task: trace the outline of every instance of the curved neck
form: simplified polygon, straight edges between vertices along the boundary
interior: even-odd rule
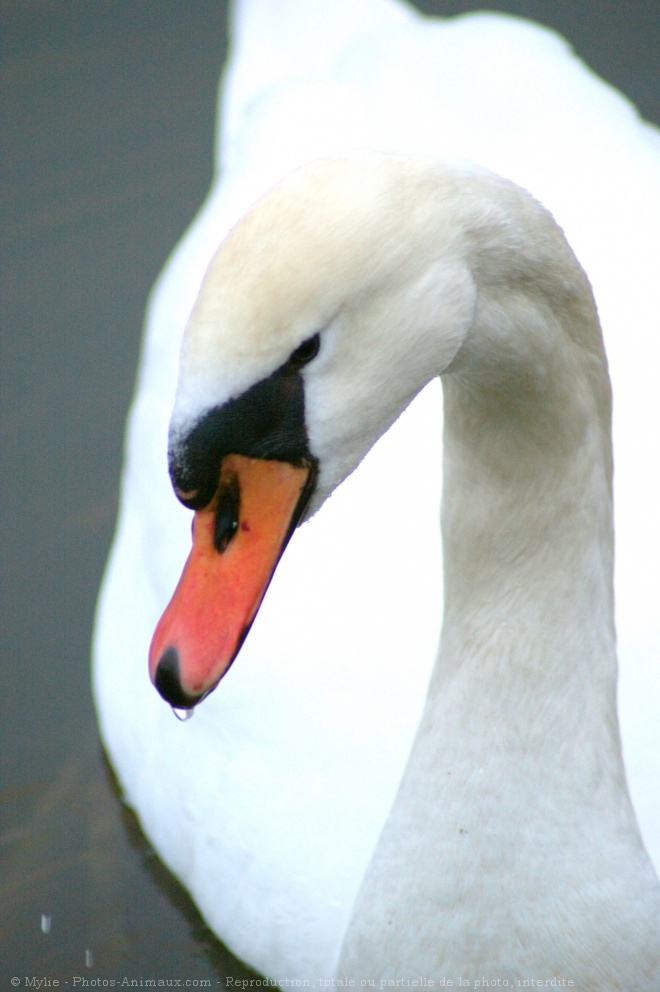
[[[568,368],[558,378],[546,377],[532,398],[512,380],[488,394],[461,380],[461,373],[445,378],[444,490],[442,516],[445,581],[445,606],[441,650],[431,689],[436,692],[460,671],[469,688],[465,703],[472,708],[477,697],[500,721],[515,715],[518,732],[527,715],[529,733],[535,737],[561,725],[574,732],[592,714],[599,725],[615,708],[616,659],[613,614],[613,536],[608,402],[599,412],[595,402],[588,403],[590,418],[579,409],[585,398],[574,380],[567,389]]]
[[[554,725],[580,725],[591,712],[596,723],[614,725],[616,666],[614,625],[611,394],[601,333],[590,286],[558,228],[540,207],[514,203],[519,238],[506,237],[503,226],[472,231],[468,263],[478,290],[474,321],[460,352],[443,378],[445,419],[442,520],[445,585],[445,603],[441,652],[432,683],[432,694],[461,672],[469,688],[467,706],[479,698],[487,709],[497,700],[495,716],[515,715],[518,729],[528,713],[528,731],[532,738]],[[526,237],[530,214],[536,237]],[[543,706],[530,705],[542,697]]]
[[[644,974],[655,938],[649,919],[658,910],[659,894],[627,794],[616,716],[616,663],[613,612],[612,472],[609,381],[596,313],[588,284],[559,233],[554,233],[553,265],[533,278],[523,254],[483,241],[467,261],[478,289],[475,319],[460,353],[444,376],[445,427],[442,523],[446,605],[440,649],[422,719],[398,793],[355,904],[340,961],[347,974],[369,958],[396,965],[407,976],[435,968],[452,977],[524,978],[532,974],[570,972],[578,987],[591,987],[595,959],[618,981]],[[405,939],[406,927],[415,931],[416,955],[404,971]],[[498,275],[498,252],[505,256]]]

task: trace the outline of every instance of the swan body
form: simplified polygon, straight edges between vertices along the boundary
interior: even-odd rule
[[[617,478],[617,621],[623,683],[624,749],[636,807],[649,848],[659,851],[652,773],[657,761],[650,662],[659,646],[653,588],[660,548],[637,521],[652,521],[659,483],[646,477],[655,341],[648,303],[660,209],[658,136],[570,56],[560,39],[520,22],[488,15],[430,23],[385,0],[327,7],[290,2],[277,11],[257,0],[238,5],[218,185],[154,293],[128,440],[120,521],[99,608],[93,676],[103,736],[126,793],[159,853],[190,890],[210,924],[238,955],[272,977],[325,979],[341,974],[384,980],[432,973],[452,979],[549,977],[561,966],[579,989],[657,988],[659,975],[658,890],[628,798],[616,723],[607,373],[588,284],[549,216],[516,187],[470,165],[429,165],[427,157],[470,156],[533,191],[562,223],[596,290],[612,370]],[[201,417],[272,373],[306,336],[323,330],[320,354],[304,371],[306,431],[320,470],[310,513],[347,477],[288,546],[237,663],[190,723],[178,724],[148,682],[145,661],[153,628],[175,584],[189,545],[190,516],[172,497],[164,456],[171,410],[175,440]],[[293,167],[359,145],[395,149],[405,157],[358,155],[294,174],[239,225],[212,262],[189,324],[175,404],[180,336],[211,253],[254,198]],[[439,514],[441,421],[438,375],[444,373],[447,417],[443,517],[446,590],[441,653],[426,697],[440,631],[442,590]],[[488,107],[469,55],[498,51],[500,74],[489,73]],[[510,58],[533,63],[537,83],[520,96]],[[295,209],[308,202],[311,225],[281,223]],[[511,306],[511,268],[530,290]],[[505,376],[521,401],[501,409]],[[215,313],[234,315],[224,336],[213,330]],[[300,41],[306,31],[319,32],[314,57]],[[261,221],[277,250],[259,250]],[[403,239],[384,237],[384,214]],[[562,142],[571,148],[570,162],[557,162]],[[575,592],[565,576],[588,576]],[[483,568],[485,546],[499,569]],[[501,238],[512,234],[502,268]],[[391,110],[379,117],[376,93]]]

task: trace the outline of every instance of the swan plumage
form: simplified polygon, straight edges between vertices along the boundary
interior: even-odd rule
[[[601,310],[615,393],[615,454],[617,467],[618,609],[624,731],[632,790],[648,846],[657,853],[659,832],[651,783],[658,751],[652,714],[651,660],[659,645],[653,587],[660,551],[638,521],[653,521],[659,481],[647,475],[649,426],[653,421],[653,355],[657,353],[650,300],[660,208],[657,137],[622,99],[589,74],[556,36],[513,19],[482,15],[435,23],[384,0],[349,5],[283,4],[278,7],[256,0],[237,6],[234,56],[227,77],[220,175],[205,209],[166,269],[151,302],[139,382],[129,430],[120,521],[99,611],[96,639],[95,689],[104,739],[125,791],[159,853],[190,890],[207,919],[238,955],[274,977],[331,977],[357,892],[394,797],[422,710],[439,630],[438,605],[442,598],[438,519],[439,461],[424,456],[440,446],[439,389],[434,382],[288,548],[239,661],[230,676],[185,725],[178,725],[148,683],[144,661],[153,627],[172,590],[189,542],[189,516],[172,498],[164,455],[176,380],[180,336],[210,256],[225,232],[263,190],[301,162],[358,145],[390,148],[418,155],[458,154],[472,158],[522,184],[552,209],[590,275]],[[351,549],[350,570],[318,566],[336,556],[338,533]],[[521,88],[517,70],[528,59],[535,84]],[[410,465],[405,486],[398,487],[391,465]],[[309,31],[319,39],[313,58],[303,40]],[[364,658],[378,656],[378,684]],[[406,544],[382,539],[406,531]],[[372,493],[388,493],[377,506]]]

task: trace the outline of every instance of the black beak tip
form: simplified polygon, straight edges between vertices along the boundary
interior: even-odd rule
[[[201,697],[190,696],[181,686],[178,654],[176,648],[171,646],[164,651],[159,661],[155,672],[154,681],[155,686],[163,699],[176,709],[191,709],[200,701]]]

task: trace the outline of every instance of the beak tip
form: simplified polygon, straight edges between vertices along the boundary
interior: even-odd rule
[[[176,709],[192,709],[200,700],[203,694],[199,696],[191,696],[184,689],[181,683],[179,655],[175,647],[170,645],[162,654],[157,664],[153,678],[154,685],[163,699]]]

